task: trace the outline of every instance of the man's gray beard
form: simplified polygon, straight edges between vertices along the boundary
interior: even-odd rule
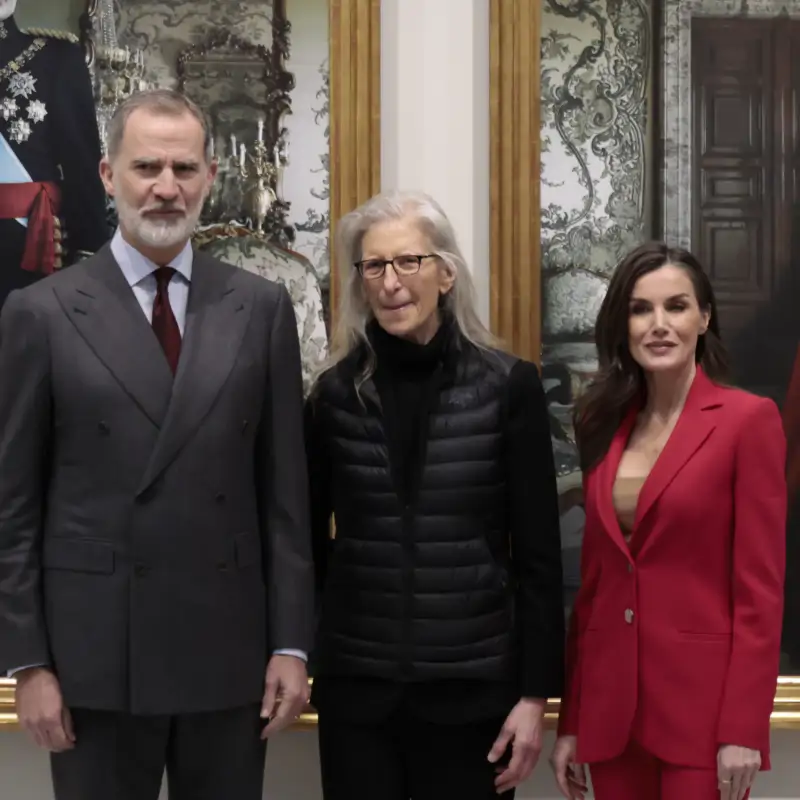
[[[183,217],[173,220],[153,220],[142,216],[138,210],[117,199],[116,204],[117,212],[120,222],[126,230],[143,244],[152,247],[172,247],[187,242],[191,237],[198,223],[202,207],[202,202],[197,209]]]

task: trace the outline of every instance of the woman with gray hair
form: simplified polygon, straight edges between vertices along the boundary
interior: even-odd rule
[[[423,800],[446,797],[480,800],[513,791],[532,771],[540,752],[545,699],[561,695],[563,674],[562,572],[555,473],[544,394],[535,365],[501,352],[475,312],[473,285],[448,218],[434,201],[422,193],[389,193],[374,197],[339,221],[338,238],[343,281],[331,361],[312,387],[306,410],[316,570],[320,609],[312,701],[318,710],[323,792],[326,800]]]

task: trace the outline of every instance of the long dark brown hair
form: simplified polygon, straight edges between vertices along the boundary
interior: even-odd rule
[[[614,272],[596,321],[595,338],[598,355],[598,371],[587,389],[576,402],[574,414],[575,431],[582,470],[588,471],[604,457],[615,433],[634,401],[643,401],[647,392],[643,371],[629,352],[629,303],[634,286],[641,277],[666,265],[673,265],[683,268],[691,279],[700,309],[711,313],[708,330],[698,338],[695,359],[710,379],[720,383],[726,382],[729,372],[727,353],[720,336],[716,302],[710,281],[698,260],[687,250],[668,247],[664,242],[649,242],[638,247],[624,258]]]

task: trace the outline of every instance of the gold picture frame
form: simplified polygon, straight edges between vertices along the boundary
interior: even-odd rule
[[[490,0],[490,319],[493,332],[518,356],[539,363],[541,338],[540,321],[541,301],[540,278],[540,200],[539,101],[540,13],[539,4],[518,0]]]
[[[490,186],[491,208],[491,321],[493,330],[515,354],[540,364],[541,344],[540,158],[540,73],[541,5],[523,0],[490,0]],[[782,676],[778,679],[771,721],[773,728],[800,729],[800,676]],[[547,719],[551,728],[556,723],[560,703],[557,698],[548,702]]]
[[[330,202],[331,238],[337,222],[345,214],[380,190],[380,0],[329,0],[330,138]],[[0,682],[0,728],[17,728],[18,723],[15,711],[15,680],[2,678]],[[337,266],[334,248],[331,248],[331,306],[335,308]],[[316,713],[310,706],[295,726],[300,729],[316,726]]]

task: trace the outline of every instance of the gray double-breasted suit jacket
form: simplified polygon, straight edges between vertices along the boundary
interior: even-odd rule
[[[174,379],[154,333],[107,246],[92,258],[9,296],[0,316],[0,670],[47,662],[57,671],[67,706],[130,712],[172,714],[230,708],[261,700],[267,659],[275,648],[311,649],[313,592],[308,523],[307,472],[303,449],[301,368],[295,316],[285,288],[195,252],[180,363]]]

